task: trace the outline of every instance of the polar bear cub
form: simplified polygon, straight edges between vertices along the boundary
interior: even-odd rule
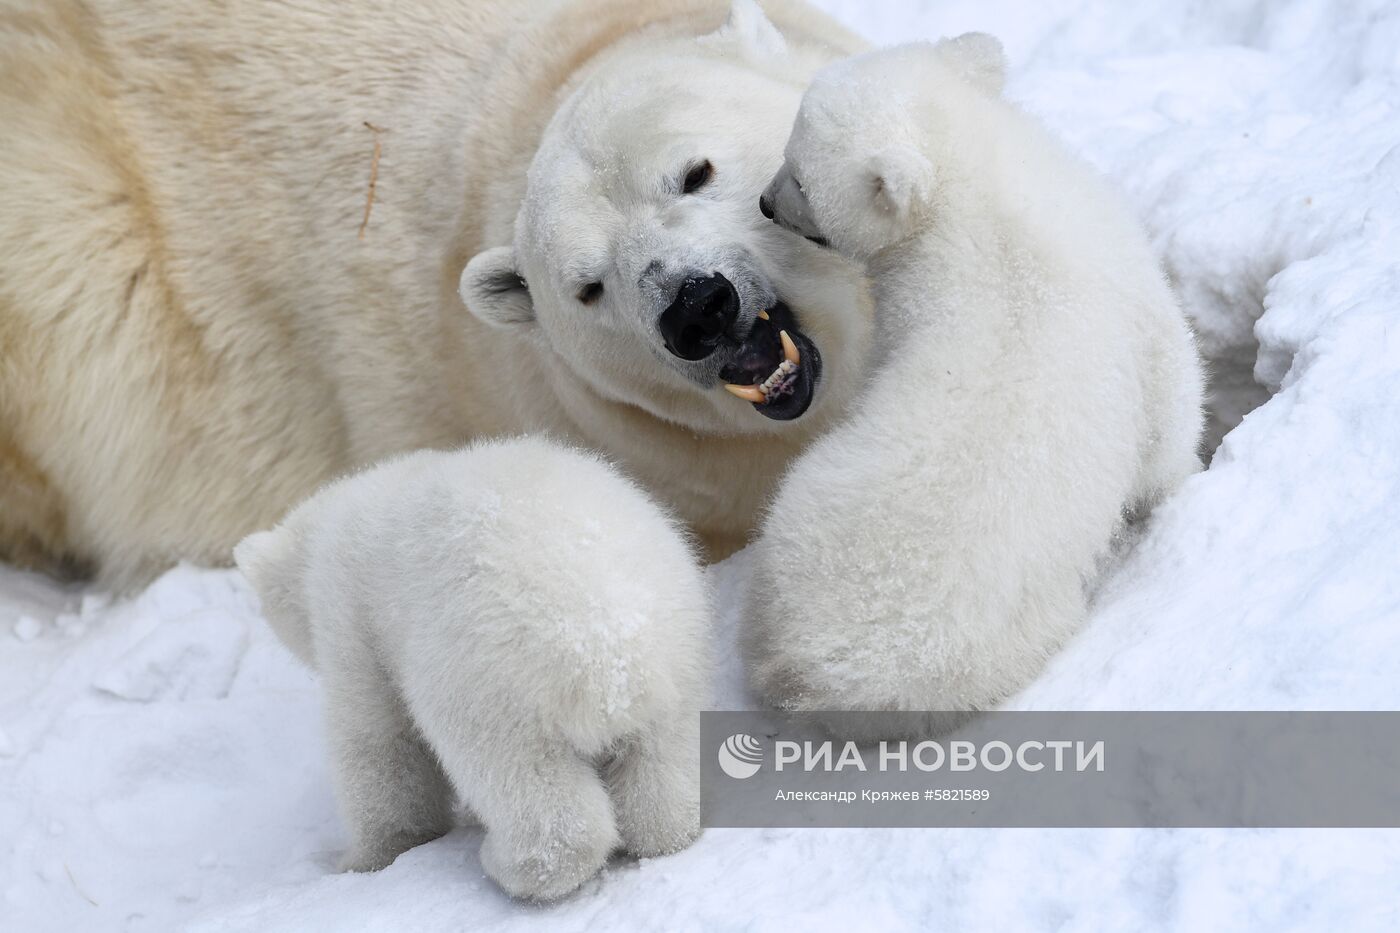
[[[780,169],[761,199],[761,209],[779,224],[863,263],[874,285],[878,362],[852,418],[817,441],[789,470],[757,541],[747,629],[751,676],[770,702],[796,709],[971,711],[989,707],[1028,682],[1085,615],[1087,584],[1126,514],[1150,506],[1199,468],[1202,372],[1191,333],[1138,223],[1106,183],[1023,113],[1000,99],[1004,58],[995,38],[971,33],[956,39],[891,48],[837,63],[820,72],[803,99]]]
[[[699,834],[698,713],[706,697],[709,599],[698,563],[676,523],[632,484],[595,456],[531,439],[404,456],[327,486],[291,512],[276,529],[247,537],[234,552],[279,637],[321,677],[338,802],[354,841],[342,867],[370,871],[449,829],[455,795],[487,829],[480,857],[486,872],[512,895],[543,900],[563,896],[594,874],[619,844],[638,857],[673,852]]]

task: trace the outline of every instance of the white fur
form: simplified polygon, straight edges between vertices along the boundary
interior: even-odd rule
[[[783,467],[849,394],[868,336],[869,297],[855,267],[773,230],[753,207],[813,70],[864,45],[803,0],[686,0],[415,0],[409,3],[192,3],[187,0],[15,0],[0,10],[0,490],[0,558],[42,568],[96,571],[110,587],[137,586],[177,559],[226,564],[234,544],[335,476],[403,451],[509,434],[546,433],[603,451],[682,517],[714,558],[741,547]],[[642,290],[637,274],[655,259],[670,284],[683,269],[740,269],[786,296],[829,362],[812,412],[784,426],[761,417],[711,382],[688,381],[659,343],[657,293]],[[465,310],[456,286],[467,262],[488,273],[518,251],[531,290],[478,291],[469,275]],[[676,198],[664,188],[696,156],[714,160],[716,181],[701,197]],[[609,279],[608,297],[592,308],[576,303],[569,276],[601,268]]]
[[[858,383],[869,339],[871,306],[866,285],[854,265],[775,229],[756,209],[757,196],[780,157],[783,142],[810,76],[836,54],[836,37],[823,30],[820,43],[790,16],[780,32],[753,0],[738,0],[720,27],[699,37],[652,33],[610,47],[606,59],[583,68],[542,129],[511,226],[493,225],[483,236],[491,247],[476,254],[461,272],[459,293],[489,339],[514,342],[509,369],[492,389],[492,400],[521,424],[606,451],[676,510],[699,533],[713,559],[742,546],[783,468],[807,442],[839,417]],[[723,390],[718,357],[687,363],[667,352],[657,322],[684,279],[716,273],[734,282],[740,298],[739,332],[779,298],[788,303],[823,354],[822,376],[811,409],[795,422],[770,421]],[[706,159],[715,167],[705,188],[687,195],[680,188],[688,167]],[[578,299],[585,284],[600,283],[602,294],[586,305]],[[777,16],[786,4],[767,4]]]
[[[988,36],[893,48],[841,62],[821,72],[804,99],[776,186],[778,217],[865,262],[876,291],[876,344],[884,356],[850,420],[816,442],[792,467],[772,505],[755,550],[756,574],[748,611],[752,677],[761,691],[777,705],[802,709],[978,710],[991,706],[1027,682],[1084,616],[1086,585],[1128,510],[1149,507],[1197,469],[1202,374],[1191,334],[1143,234],[1117,194],[1024,114],[1000,100],[1000,50]]]
[[[708,597],[698,565],[678,526],[633,485],[596,457],[535,440],[482,444],[457,452],[417,452],[330,485],[296,508],[276,530],[252,535],[236,548],[236,560],[261,595],[266,616],[287,646],[318,671],[323,683],[338,799],[354,840],[343,867],[371,871],[449,828],[453,790],[488,829],[480,854],[485,871],[512,895],[538,899],[561,897],[595,873],[618,844],[640,857],[678,851],[698,835],[698,714],[707,681]]]

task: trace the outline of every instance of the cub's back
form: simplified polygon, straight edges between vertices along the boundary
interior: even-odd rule
[[[336,573],[324,575],[324,601],[361,618],[363,628],[412,682],[464,677],[481,686],[475,695],[482,704],[529,704],[558,718],[558,710],[571,710],[562,728],[582,744],[616,733],[646,709],[701,690],[709,601],[698,560],[679,525],[628,479],[594,455],[534,438],[477,444],[457,452],[418,452],[349,480],[339,488],[320,534],[320,557],[336,563]]]

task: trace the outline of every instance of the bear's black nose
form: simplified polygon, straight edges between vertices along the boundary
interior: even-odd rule
[[[715,273],[705,277],[691,277],[683,282],[674,301],[661,315],[658,326],[667,349],[677,357],[692,361],[706,358],[714,352],[722,336],[738,317],[739,299],[736,289],[722,274]]]
[[[766,219],[774,220],[774,211],[771,203],[766,194],[760,196],[759,203],[759,207],[762,214]]]

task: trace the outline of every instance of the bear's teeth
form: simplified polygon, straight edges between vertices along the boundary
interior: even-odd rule
[[[765,396],[790,375],[797,370],[797,366],[789,360],[783,360],[778,367],[760,386]]]
[[[743,386],[734,384],[725,384],[724,388],[732,394],[751,403],[760,404],[766,401],[766,396],[760,387],[751,385],[747,386]]]
[[[779,334],[784,353],[785,361],[791,363],[795,367],[799,365],[801,361],[799,353],[795,343],[785,330],[781,330]]]
[[[735,396],[755,404],[765,403],[770,392],[798,370],[800,357],[796,348],[790,337],[784,331],[779,333],[783,343],[785,359],[780,362],[778,366],[762,383],[755,385],[724,384],[724,388]]]

